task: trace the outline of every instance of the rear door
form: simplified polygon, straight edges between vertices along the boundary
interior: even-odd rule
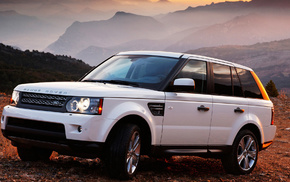
[[[239,128],[247,120],[248,112],[248,100],[244,98],[243,91],[235,68],[234,68],[229,65],[224,65],[216,63],[212,63],[213,73],[213,109],[214,111],[212,115],[211,128],[209,140],[209,146],[218,146],[231,145],[236,133],[235,129]]]

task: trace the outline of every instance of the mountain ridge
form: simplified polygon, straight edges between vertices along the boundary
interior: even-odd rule
[[[272,79],[275,83],[277,88],[286,90],[290,94],[290,49],[289,51],[290,43],[290,39],[286,39],[284,40],[274,41],[244,46],[240,45],[230,45],[214,47],[201,48],[193,50],[185,51],[188,53],[193,54],[197,54],[221,59],[226,60],[247,66],[252,68],[257,74],[260,78],[263,84],[266,85],[267,82]]]
[[[46,51],[52,52],[58,54],[66,54],[75,55],[82,50],[90,46],[107,47],[116,45],[132,40],[143,38],[156,38],[162,36],[166,30],[163,24],[151,17],[138,15],[122,12],[117,12],[113,17],[107,20],[84,22],[74,22],[71,26],[67,28],[66,32],[55,42],[47,47]]]

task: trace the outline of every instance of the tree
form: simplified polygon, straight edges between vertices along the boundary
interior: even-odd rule
[[[273,81],[271,79],[267,84],[265,89],[266,89],[267,92],[270,97],[277,97],[279,94],[277,89]]]

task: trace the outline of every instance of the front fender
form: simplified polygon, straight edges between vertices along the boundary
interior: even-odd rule
[[[150,111],[147,104],[151,101],[146,100],[138,99],[127,100],[129,99],[106,99],[106,102],[104,103],[103,112],[103,117],[106,118],[101,130],[102,134],[98,136],[103,136],[102,141],[105,141],[114,125],[123,118],[130,115],[135,115],[140,117],[144,119],[147,123],[151,131],[152,144],[154,145],[160,143],[162,128],[163,116],[153,116]],[[156,100],[152,100],[151,102],[157,102],[156,101]],[[164,103],[164,101],[160,101],[160,102]]]

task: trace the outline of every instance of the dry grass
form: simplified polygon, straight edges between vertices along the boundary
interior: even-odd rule
[[[10,140],[7,139],[2,136],[2,132],[0,138],[0,158],[13,158],[17,157],[17,151],[15,146],[14,148],[11,144]],[[0,93],[0,115],[2,116],[3,107],[6,105],[8,105],[10,101],[10,97],[8,96],[4,93]]]

